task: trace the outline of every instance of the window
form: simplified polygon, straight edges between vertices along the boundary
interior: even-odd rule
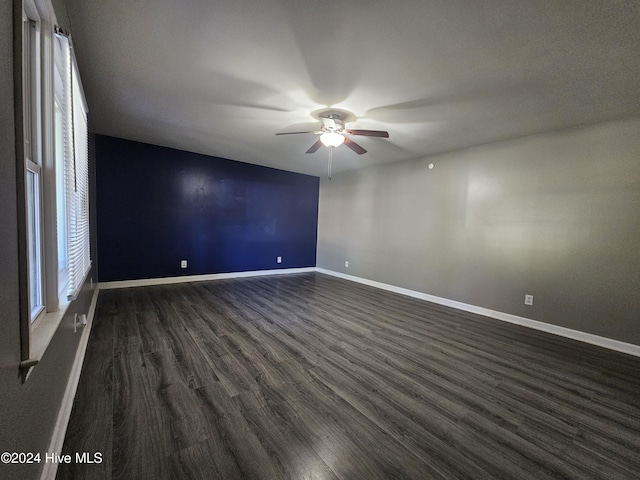
[[[23,31],[23,43],[22,66],[23,70],[22,83],[24,113],[23,117],[26,209],[27,215],[26,229],[27,237],[27,249],[29,304],[29,321],[33,324],[44,311],[44,271],[42,257],[43,243],[41,157],[40,143],[41,133],[40,124],[41,116],[40,59],[40,25],[37,19],[31,18],[24,10],[22,19]]]
[[[43,274],[41,252],[42,242],[40,208],[41,203],[40,186],[40,171],[39,167],[30,161],[27,168],[26,177],[27,222],[28,244],[29,286],[29,297],[30,319],[32,324],[44,309],[43,292]]]
[[[21,298],[22,365],[26,370],[38,362],[57,328],[70,301],[76,298],[91,268],[89,220],[88,132],[87,109],[71,41],[67,33],[55,25],[54,11],[42,2],[24,0],[22,13],[21,64],[22,109],[17,109],[23,134],[21,159],[24,167],[19,169],[18,176],[24,197],[24,223],[20,226],[21,245],[25,246],[21,256],[23,277],[21,288],[25,293]]]

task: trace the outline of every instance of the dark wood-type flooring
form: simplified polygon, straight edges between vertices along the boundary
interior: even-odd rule
[[[101,452],[103,463],[60,465],[57,479],[367,479],[508,478],[512,479],[587,478],[619,479],[640,477],[640,359],[631,356],[319,274],[313,273],[101,291],[63,453]]]

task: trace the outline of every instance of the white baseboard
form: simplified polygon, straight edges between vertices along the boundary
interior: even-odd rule
[[[99,289],[96,285],[87,315],[87,324],[83,329],[74,360],[56,422],[47,453],[52,454],[52,453],[61,454],[77,388],[82,368],[97,303]],[[58,466],[58,462],[46,462],[42,471],[41,480],[55,480]]]
[[[306,267],[302,268],[293,268],[265,270],[238,272],[186,276],[155,278],[149,279],[131,280],[107,282],[102,282],[98,285],[101,290],[106,289],[124,288],[133,287],[159,285],[205,281],[234,278],[252,277],[257,276],[276,275],[313,272],[317,271],[315,267]]]
[[[609,349],[640,357],[640,345],[631,344],[591,334],[522,317],[448,299],[379,282],[334,271],[316,267],[317,272],[337,277],[378,288],[442,305],[512,323],[599,346]]]
[[[519,316],[424,293],[339,272],[317,267],[307,267],[303,268],[296,268],[227,273],[145,279],[108,282],[99,283],[99,289],[109,289],[203,281],[270,275],[313,272],[317,272],[337,277],[389,291],[481,315],[557,335],[640,357],[640,345],[632,344],[534,320]]]

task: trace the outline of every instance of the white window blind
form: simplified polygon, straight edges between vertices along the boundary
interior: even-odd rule
[[[55,60],[63,81],[63,90],[61,110],[64,140],[64,170],[67,219],[67,261],[69,277],[68,299],[72,300],[76,298],[91,267],[90,250],[88,153],[88,127],[86,102],[83,92],[73,49],[68,37],[59,31],[56,36],[58,44],[55,50],[59,57]]]

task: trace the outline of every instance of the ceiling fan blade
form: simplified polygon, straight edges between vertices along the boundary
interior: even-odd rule
[[[389,135],[387,131],[369,130],[347,129],[346,132],[351,135],[355,135],[368,136],[376,137],[389,138]]]
[[[344,144],[355,152],[360,155],[365,153],[367,152],[365,149],[355,142],[348,137],[345,136],[345,139]]]
[[[322,144],[321,140],[317,140],[306,152],[307,154],[311,154],[316,152],[322,145]]]
[[[282,132],[276,133],[276,135],[280,135],[299,134],[317,134],[324,133],[321,131],[303,131],[301,132]]]

